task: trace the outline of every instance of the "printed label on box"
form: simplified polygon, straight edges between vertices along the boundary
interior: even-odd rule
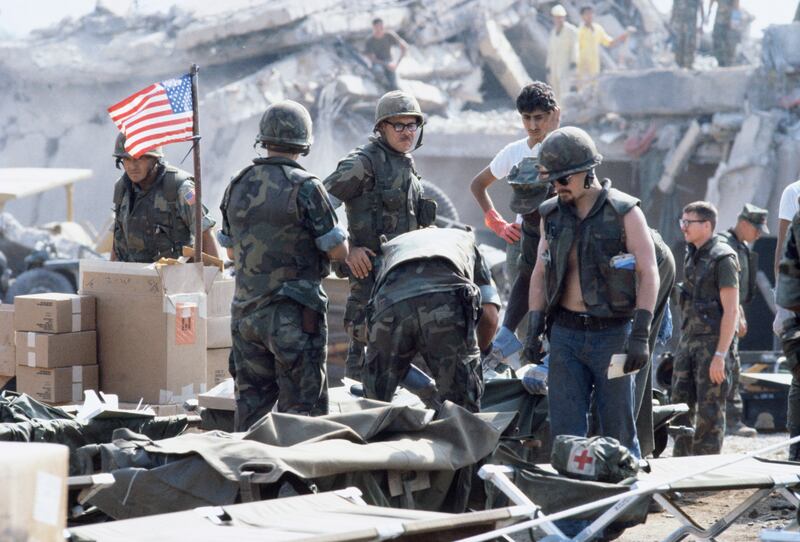
[[[175,339],[175,344],[180,345],[195,344],[196,338],[197,303],[176,303],[175,324],[176,322]]]

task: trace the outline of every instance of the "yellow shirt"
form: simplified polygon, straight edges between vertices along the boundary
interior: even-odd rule
[[[600,45],[608,47],[613,40],[599,23],[592,23],[592,28],[587,27],[585,24],[581,24],[578,30],[578,53],[577,72],[579,76],[593,76],[598,74],[600,70],[600,58],[599,49]]]

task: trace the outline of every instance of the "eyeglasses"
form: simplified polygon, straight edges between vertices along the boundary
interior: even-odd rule
[[[689,226],[690,224],[695,223],[699,223],[708,222],[708,220],[700,219],[695,220],[683,219],[679,219],[678,221],[679,225],[681,228],[685,228]]]
[[[385,121],[388,125],[392,126],[393,130],[398,133],[402,133],[405,129],[412,133],[416,132],[420,126],[420,123],[416,122],[406,123]]]

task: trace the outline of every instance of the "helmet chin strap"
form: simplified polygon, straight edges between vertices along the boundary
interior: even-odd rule
[[[585,189],[589,189],[593,183],[595,179],[594,167],[593,169],[588,170],[584,182],[584,187]]]

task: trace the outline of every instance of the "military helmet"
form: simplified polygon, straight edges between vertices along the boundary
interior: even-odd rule
[[[520,214],[527,214],[535,211],[538,207],[547,197],[550,187],[548,183],[540,179],[538,170],[539,162],[537,158],[526,157],[513,167],[507,177],[508,182],[512,189],[512,197],[510,205],[511,210]]]
[[[114,150],[112,156],[118,159],[127,158],[133,158],[125,148],[126,139],[124,133],[119,133],[116,139]],[[142,156],[150,156],[158,160],[162,160],[164,157],[163,148],[161,145],[142,154]]]
[[[291,100],[284,100],[270,105],[261,117],[259,134],[255,140],[259,143],[270,143],[299,150],[303,155],[307,153],[313,141],[312,130],[312,119],[306,108],[301,104]]]
[[[394,90],[386,93],[381,97],[377,103],[375,113],[375,130],[381,122],[391,117],[407,115],[417,117],[420,123],[424,123],[424,118],[419,104],[416,98],[409,93],[398,90]]]
[[[588,171],[601,163],[603,158],[598,152],[594,142],[589,134],[577,127],[564,127],[556,130],[549,134],[544,140],[539,154],[540,172],[544,180],[548,180],[560,178],[579,172]]]

